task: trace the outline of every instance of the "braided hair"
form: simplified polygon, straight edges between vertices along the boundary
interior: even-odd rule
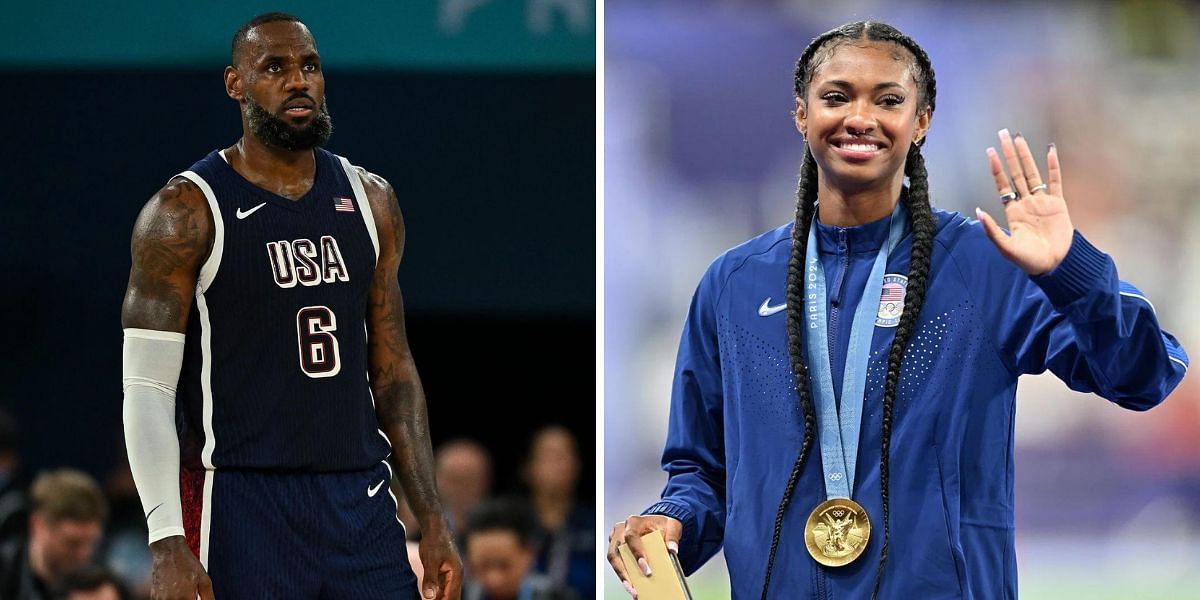
[[[872,596],[877,598],[889,549],[889,460],[893,411],[903,358],[912,335],[926,294],[936,222],[930,204],[926,169],[920,149],[921,140],[910,145],[903,171],[909,180],[908,191],[902,195],[912,226],[913,239],[904,309],[888,354],[882,416],[880,475],[883,540]],[[804,417],[804,437],[777,511],[761,599],[766,600],[785,514],[813,442],[816,425],[816,415],[811,393],[803,339],[804,269],[809,230],[816,213],[818,169],[812,151],[806,147],[797,192],[798,199],[792,236],[792,250],[787,269],[787,322],[788,346],[794,378]],[[876,22],[854,22],[827,32],[813,40],[797,62],[794,77],[794,90],[797,98],[804,99],[815,68],[830,57],[839,45],[859,41],[890,42],[911,53],[913,75],[919,90],[919,110],[932,112],[935,106],[936,86],[933,69],[927,53],[910,38],[889,25]]]

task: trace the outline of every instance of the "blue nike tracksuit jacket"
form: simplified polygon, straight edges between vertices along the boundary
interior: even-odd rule
[[[1113,261],[1076,233],[1069,253],[1053,272],[1032,278],[1000,255],[979,224],[956,213],[934,210],[938,223],[926,300],[903,362],[894,409],[890,470],[891,548],[883,579],[882,599],[1017,598],[1017,578],[1014,545],[1014,408],[1018,375],[1051,370],[1074,390],[1094,392],[1128,409],[1145,410],[1161,402],[1183,377],[1189,359],[1174,338],[1161,330],[1152,305],[1136,288],[1119,280]],[[697,569],[723,546],[735,600],[760,597],[777,506],[803,438],[803,420],[787,350],[785,298],[786,267],[791,251],[790,223],[727,251],[710,265],[694,296],[679,347],[663,466],[670,477],[660,500],[644,512],[674,516],[684,524],[679,556],[687,574]],[[771,585],[771,598],[870,598],[881,547],[880,438],[886,354],[897,330],[877,324],[873,332],[853,497],[866,508],[875,528],[864,554],[851,565],[834,569],[818,566],[805,549],[803,526],[811,510],[825,498],[818,433],[785,517]],[[829,342],[836,394],[840,395],[851,321],[878,248],[887,240],[889,218],[849,229],[815,224],[828,287]],[[886,274],[907,275],[912,239],[908,232],[888,259]]]

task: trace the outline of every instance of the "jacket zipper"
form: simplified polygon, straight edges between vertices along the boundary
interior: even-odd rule
[[[847,233],[845,229],[838,229],[838,245],[837,250],[839,267],[835,275],[832,289],[833,293],[830,303],[828,338],[827,342],[831,352],[830,358],[831,362],[829,366],[832,370],[837,361],[833,354],[837,352],[838,326],[840,313],[843,300],[843,289],[849,265],[849,258],[847,238]],[[840,411],[840,396],[834,400],[836,405]],[[834,379],[840,381],[840,375],[834,372]]]

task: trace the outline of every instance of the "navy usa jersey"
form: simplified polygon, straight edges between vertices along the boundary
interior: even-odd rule
[[[255,186],[238,174],[216,150],[181,174],[204,190],[215,226],[213,247],[200,271],[187,326],[184,360],[177,393],[182,462],[185,467],[210,470],[221,468],[322,472],[366,469],[385,459],[391,448],[378,426],[367,373],[366,308],[378,256],[378,239],[374,219],[358,175],[347,160],[317,148],[315,180],[309,192],[295,201]]]

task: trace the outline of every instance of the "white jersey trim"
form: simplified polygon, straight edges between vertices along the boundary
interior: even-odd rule
[[[212,502],[212,490],[215,476],[215,472],[211,470],[206,470],[204,478],[199,541],[200,561],[206,571],[209,567],[210,536],[211,526]]]
[[[208,258],[201,267],[197,284],[197,293],[201,293],[209,287],[217,274],[223,253],[224,237],[223,221],[218,203],[214,193],[211,188],[201,176],[192,171],[186,171],[177,175],[187,178],[198,186],[203,192],[211,210],[214,226],[214,236],[212,249]]]
[[[407,528],[399,516],[399,503],[397,498],[393,492],[391,485],[394,474],[391,466],[386,458],[382,462],[388,470],[388,480],[386,483],[388,493],[394,504],[394,508],[393,512],[397,522],[399,523],[402,529],[404,539],[407,539]]]
[[[379,260],[380,250],[378,232],[372,209],[363,187],[361,179],[349,161],[345,157],[337,156],[345,171],[356,199],[374,249],[377,265]]]
[[[377,227],[372,208],[364,190],[361,179],[349,161],[345,157],[337,156],[345,171],[363,216],[364,222],[374,249],[377,266],[379,261],[380,251],[379,240]],[[388,455],[382,461],[389,471],[388,492],[396,506],[396,512],[398,512],[398,502],[391,490],[390,481],[393,476],[390,464],[387,459],[391,454],[393,448],[390,440],[382,429],[377,428],[377,432],[384,440],[388,448]],[[368,394],[374,411],[375,403],[373,392],[370,386],[370,375],[368,370],[365,374],[368,384]],[[370,333],[367,323],[365,319],[363,323],[364,337],[369,343]],[[404,526],[397,513],[396,518],[404,530]],[[405,529],[405,537],[407,540],[407,533]]]
[[[388,447],[388,453],[383,462],[387,466],[391,475],[391,468],[387,461],[391,454],[393,449],[390,439],[382,429],[377,428],[377,431],[384,440]],[[377,409],[373,394],[373,391],[370,385],[370,375],[369,370],[365,373],[368,385],[367,389],[373,412]],[[364,339],[367,340],[369,348],[370,334],[366,320],[363,321],[364,334]]]
[[[1127,297],[1139,299],[1146,303],[1150,308],[1152,312],[1156,314],[1156,310],[1154,306],[1146,296],[1136,293],[1121,291],[1119,295]]]
[[[201,456],[202,463],[206,469],[213,469],[212,457],[215,449],[215,440],[212,421],[213,415],[213,404],[211,378],[212,374],[211,325],[204,293],[212,283],[218,272],[223,253],[224,239],[223,221],[218,203],[213,190],[199,174],[189,170],[178,174],[196,184],[203,192],[211,210],[214,226],[214,236],[213,245],[209,256],[200,269],[196,287],[195,301],[200,320],[202,361],[201,366],[201,384],[203,400],[203,428],[205,435],[205,441]]]
[[[215,469],[212,459],[215,448],[215,440],[213,426],[212,362],[212,348],[211,344],[212,330],[206,300],[202,290],[195,295],[195,301],[200,318],[201,340],[201,352],[202,356],[200,380],[203,400],[202,412],[203,428],[205,436],[205,440],[201,455],[202,465],[209,470]]]

